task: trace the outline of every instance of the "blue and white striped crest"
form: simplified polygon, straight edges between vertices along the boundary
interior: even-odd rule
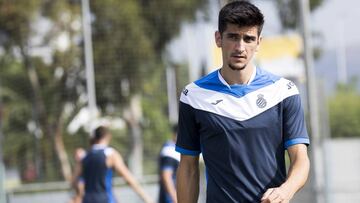
[[[263,108],[267,105],[267,101],[264,99],[264,95],[263,94],[259,94],[257,95],[258,99],[257,98],[256,103],[259,108]]]

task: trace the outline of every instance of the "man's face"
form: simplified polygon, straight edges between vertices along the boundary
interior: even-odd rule
[[[215,37],[216,43],[218,47],[222,48],[223,67],[228,67],[234,70],[242,70],[246,68],[248,64],[252,59],[254,55],[258,48],[261,39],[258,35],[258,26],[244,27],[240,27],[234,24],[227,24],[227,28],[222,34],[222,35],[218,32],[215,33]]]

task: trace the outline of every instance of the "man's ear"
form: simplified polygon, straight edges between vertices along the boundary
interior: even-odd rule
[[[217,47],[221,48],[222,46],[222,40],[221,33],[218,31],[216,31],[215,34],[215,40]]]
[[[259,48],[259,46],[262,40],[262,36],[259,36],[257,43],[256,52],[258,52]]]

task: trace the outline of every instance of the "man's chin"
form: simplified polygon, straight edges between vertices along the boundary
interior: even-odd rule
[[[246,67],[246,65],[239,65],[229,64],[228,66],[231,70],[238,71],[244,70]]]

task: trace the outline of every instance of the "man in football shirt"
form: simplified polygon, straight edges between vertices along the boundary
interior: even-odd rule
[[[246,1],[235,1],[224,6],[219,13],[218,31],[214,34],[217,46],[221,48],[223,63],[221,68],[186,86],[180,98],[179,125],[176,150],[182,154],[177,175],[177,195],[179,203],[193,203],[197,202],[199,190],[199,155],[201,152],[205,162],[207,175],[207,203],[270,202],[289,202],[297,191],[304,185],[307,179],[310,165],[307,153],[308,138],[299,93],[295,85],[290,81],[267,72],[255,66],[252,60],[261,43],[261,33],[264,22],[263,14],[257,7]],[[285,158],[285,150],[290,156],[290,166],[286,174]]]
[[[112,182],[113,170],[123,177],[130,187],[142,198],[144,202],[149,203],[153,202],[133,176],[125,164],[119,152],[109,146],[111,139],[111,133],[105,126],[101,126],[95,129],[93,137],[91,141],[92,145],[90,150],[88,150],[86,154],[76,168],[75,177],[81,177],[83,180],[84,188],[83,203],[113,203],[117,202],[112,190]]]
[[[177,203],[176,190],[175,186],[176,180],[176,172],[179,164],[180,158],[180,154],[175,151],[175,145],[177,133],[177,125],[172,127],[172,139],[167,141],[162,147],[159,157],[159,179],[160,177],[159,186],[160,186],[159,193],[159,203]]]

